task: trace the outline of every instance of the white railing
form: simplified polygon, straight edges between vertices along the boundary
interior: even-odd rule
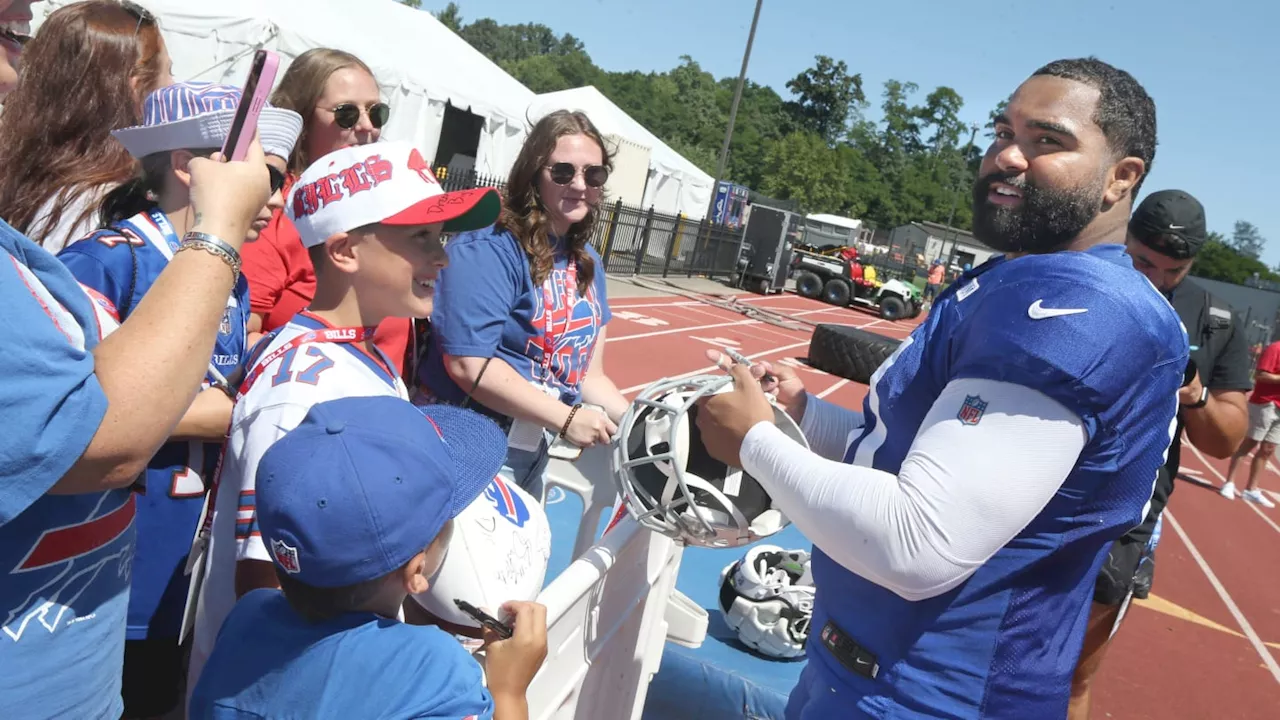
[[[584,508],[576,537],[573,561],[537,598],[548,610],[548,656],[527,694],[531,720],[636,720],[641,716],[650,680],[659,668],[664,644],[669,640],[690,647],[700,647],[707,630],[707,612],[674,589],[684,546],[625,517],[596,542],[595,536],[603,513],[612,508],[617,496],[609,475],[609,447],[586,450],[575,464],[553,459],[549,465],[547,485],[580,495]]]

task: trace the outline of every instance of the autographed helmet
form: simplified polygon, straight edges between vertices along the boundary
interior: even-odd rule
[[[742,559],[727,566],[722,570],[718,604],[726,622],[744,644],[760,653],[770,657],[788,659],[803,656],[812,616],[815,590],[810,567],[810,554],[802,550],[787,550],[771,545],[760,545],[750,549]]]
[[[535,498],[512,481],[504,472],[492,480],[484,492],[454,519],[454,530],[441,567],[431,579],[428,590],[411,596],[422,608],[438,618],[460,626],[479,628],[479,623],[459,609],[453,601],[458,598],[498,616],[501,604],[512,600],[533,601],[543,588],[550,552],[551,534],[545,510]]]
[[[742,470],[716,460],[707,452],[696,424],[699,399],[732,390],[733,377],[725,375],[699,375],[691,378],[661,380],[644,389],[622,417],[612,459],[612,472],[623,504],[640,525],[691,545],[717,548],[738,547],[774,534],[790,524],[758,481]],[[770,397],[776,423],[783,432],[807,449],[808,444],[798,425]]]

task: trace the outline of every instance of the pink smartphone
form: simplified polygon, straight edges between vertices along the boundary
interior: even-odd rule
[[[279,66],[279,55],[270,50],[258,50],[255,55],[229,134],[222,150],[224,158],[231,161],[242,161],[246,155],[248,148],[255,136],[259,116],[266,103],[274,83]]]

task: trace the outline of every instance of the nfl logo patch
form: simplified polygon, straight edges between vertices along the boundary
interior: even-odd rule
[[[219,327],[219,333],[222,335],[229,335],[231,332],[231,324],[230,309],[225,309]]]
[[[964,425],[975,425],[979,423],[987,407],[988,403],[984,401],[978,396],[966,396],[957,416]]]
[[[296,549],[279,540],[273,540],[271,544],[271,549],[278,565],[291,575],[300,572],[299,559]]]

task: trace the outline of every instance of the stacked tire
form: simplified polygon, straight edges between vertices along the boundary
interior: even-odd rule
[[[897,349],[901,341],[856,328],[842,325],[825,324],[817,326],[812,336],[808,353],[809,366],[858,383],[869,384],[872,375]]]

